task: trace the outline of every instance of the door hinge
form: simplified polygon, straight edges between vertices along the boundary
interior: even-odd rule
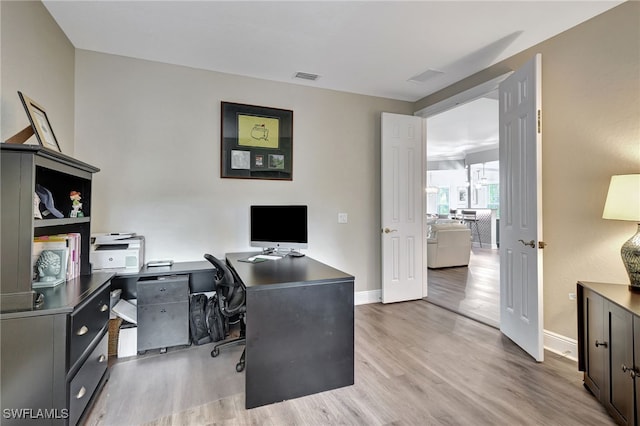
[[[541,134],[541,111],[539,108],[537,111],[537,130],[538,134]]]

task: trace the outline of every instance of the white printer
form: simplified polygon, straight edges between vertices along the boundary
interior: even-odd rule
[[[96,234],[92,235],[91,240],[90,260],[93,270],[117,270],[134,272],[138,272],[142,267],[144,263],[144,237],[136,235],[135,233],[108,233],[104,234]]]

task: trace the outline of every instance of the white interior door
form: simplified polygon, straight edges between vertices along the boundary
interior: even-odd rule
[[[382,282],[382,302],[387,303],[418,299],[423,297],[422,273],[423,269],[423,253],[425,241],[423,234],[423,192],[424,184],[423,161],[423,119],[419,117],[387,113],[381,113],[381,196]]]
[[[543,361],[543,288],[541,240],[542,236],[541,153],[541,57],[539,53],[524,66],[516,71],[499,85],[500,156],[500,297],[501,331],[538,361]]]

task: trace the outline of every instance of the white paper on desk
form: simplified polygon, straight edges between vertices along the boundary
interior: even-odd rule
[[[118,316],[131,323],[137,324],[137,306],[126,300],[122,299],[113,307],[112,311],[118,315]]]

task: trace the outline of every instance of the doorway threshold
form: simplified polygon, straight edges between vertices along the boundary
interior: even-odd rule
[[[476,314],[471,312],[463,312],[453,308],[440,303],[434,300],[430,300],[428,297],[421,299],[426,302],[447,310],[454,313],[465,317],[470,319],[481,323],[496,329],[500,329],[500,324],[495,319],[489,318],[480,314]]]

